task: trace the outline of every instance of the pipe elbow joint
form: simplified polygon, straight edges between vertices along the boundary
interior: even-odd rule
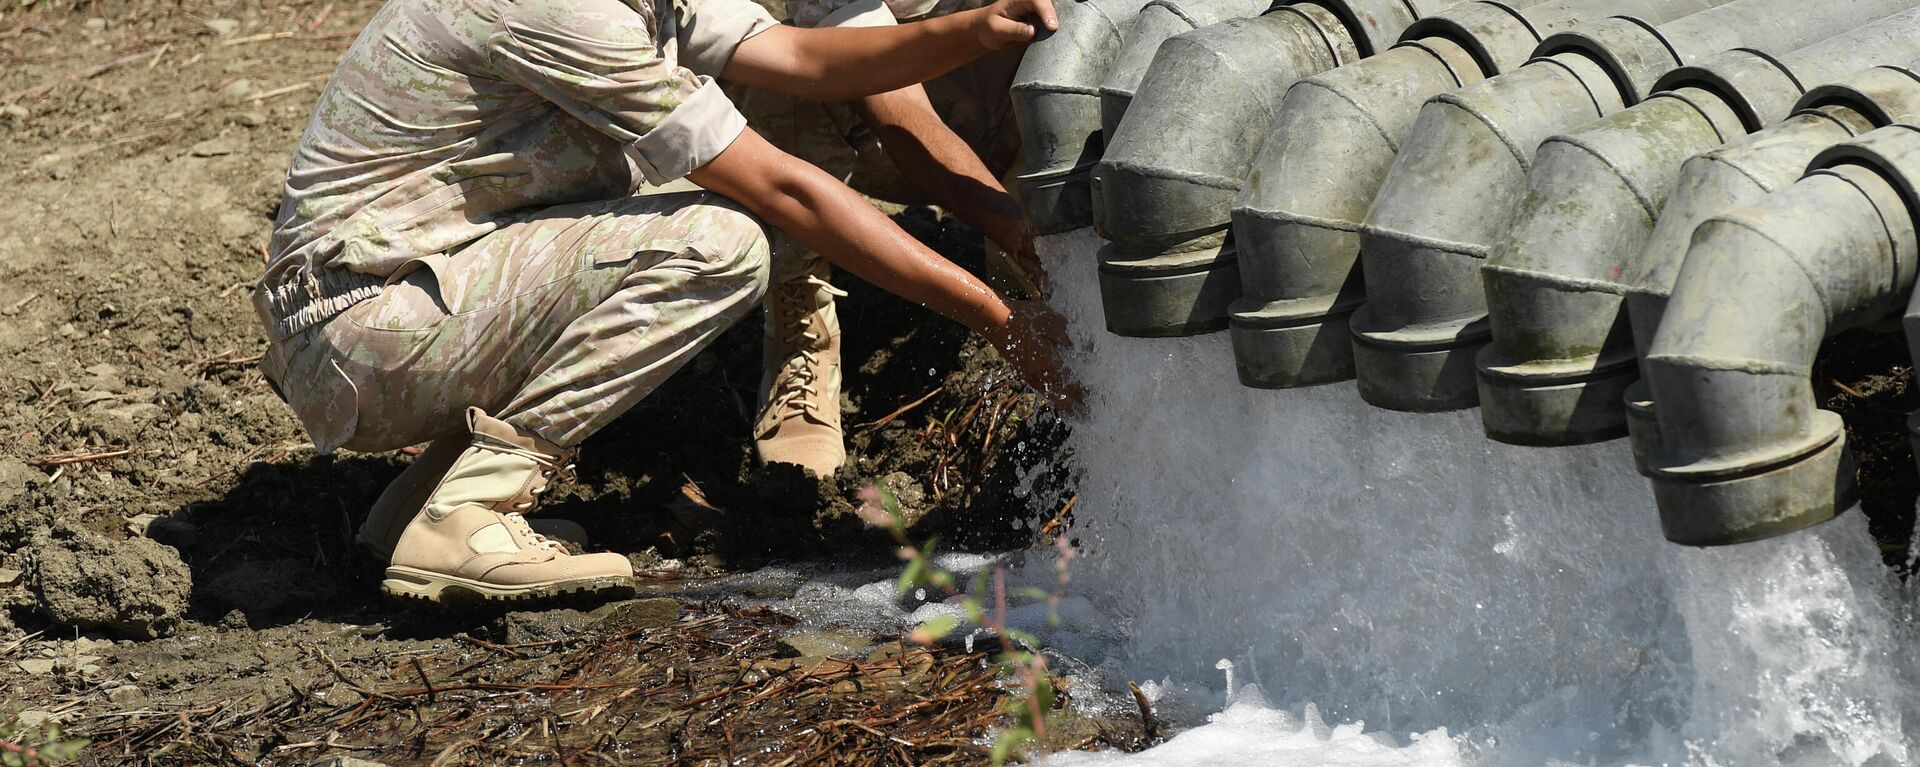
[[[1232,213],[1234,241],[1241,258],[1244,297],[1232,307],[1230,325],[1241,382],[1257,388],[1293,388],[1345,380],[1354,376],[1349,318],[1365,298],[1358,266],[1362,220],[1426,97],[1477,74],[1477,66],[1465,50],[1445,40],[1425,40],[1393,49],[1364,62],[1303,79],[1287,91],[1279,117],[1255,161],[1245,189]]]
[[[1147,0],[1121,33],[1120,46],[1099,85],[1101,126],[1108,136],[1114,135],[1163,43],[1178,35],[1234,18],[1257,16],[1268,7],[1266,3],[1253,0]]]
[[[1369,203],[1397,148],[1396,133],[1382,125],[1361,99],[1368,91],[1351,92],[1346,83],[1364,64],[1302,80],[1288,91],[1280,114],[1231,213],[1233,239],[1240,256],[1243,296],[1230,307],[1229,322],[1240,382],[1253,388],[1294,388],[1346,380],[1354,377],[1348,317],[1365,298],[1358,269],[1359,229]]]
[[[1124,247],[1151,247],[1197,237],[1225,227],[1252,156],[1257,152],[1288,86],[1300,77],[1333,67],[1355,55],[1351,43],[1336,25],[1337,40],[1328,42],[1325,29],[1311,26],[1309,13],[1285,12],[1254,19],[1235,20],[1172,37],[1162,44],[1099,165],[1101,234]],[[1336,22],[1329,13],[1322,23]]]
[[[1477,100],[1459,98],[1461,94],[1495,85],[1489,80],[1476,87],[1441,95],[1426,102],[1369,208],[1361,228],[1360,255],[1368,300],[1350,318],[1356,374],[1363,399],[1376,406],[1403,411],[1442,411],[1473,407],[1478,401],[1473,356],[1489,337],[1479,273],[1491,244],[1524,185],[1529,154]]]
[[[1228,233],[1232,203],[1240,196],[1246,169],[1267,134],[1287,87],[1300,77],[1327,70],[1358,57],[1358,49],[1339,17],[1318,4],[1304,3],[1257,18],[1233,20],[1174,36],[1161,45],[1107,154],[1094,170],[1096,231],[1112,244],[1101,253],[1100,284],[1109,330],[1122,335],[1190,335],[1225,327],[1229,305],[1241,292],[1237,255]]]
[[[1815,308],[1821,303],[1815,286],[1797,276],[1796,260],[1753,222],[1722,217],[1702,224],[1658,336],[1643,365],[1656,423],[1644,472],[1650,477],[1666,538],[1677,543],[1700,546],[1735,544],[1777,536],[1827,520],[1853,504],[1852,462],[1838,415],[1817,409],[1809,377],[1812,358],[1828,324]],[[1725,279],[1734,258],[1752,272],[1746,283],[1713,291],[1710,279]]]
[[[1878,321],[1898,311],[1913,287],[1916,199],[1905,169],[1920,170],[1920,130],[1894,126],[1823,152],[1800,183],[1706,221],[1697,231],[1643,366],[1658,432],[1646,440],[1648,473],[1669,540],[1699,546],[1739,543],[1781,535],[1832,518],[1854,504],[1853,468],[1839,415],[1818,408],[1809,376],[1815,354],[1828,332]]]
[[[1122,27],[1144,0],[1083,0],[1057,4],[1061,29],[1029,45],[1014,76],[1010,96],[1024,159],[1015,179],[1016,197],[1037,234],[1059,233],[1091,224],[1093,214],[1088,175],[1105,148],[1100,123],[1098,88],[1120,46]]]
[[[1504,442],[1533,445],[1577,444],[1614,438],[1627,433],[1626,415],[1618,406],[1625,389],[1638,375],[1624,298],[1663,203],[1669,171],[1695,152],[1720,144],[1723,135],[1694,103],[1656,97],[1577,131],[1545,140],[1508,226],[1496,239],[1482,274],[1493,339],[1477,360],[1483,421],[1489,436]]]

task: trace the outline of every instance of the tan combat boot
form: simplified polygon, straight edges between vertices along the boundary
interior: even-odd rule
[[[778,275],[768,294],[761,391],[763,406],[755,427],[756,447],[762,462],[796,464],[822,477],[833,475],[846,461],[840,410],[841,363],[840,352],[841,337],[834,300],[847,294],[829,284],[830,266],[816,254],[806,253],[804,264],[789,274]]]
[[[373,505],[367,518],[357,531],[356,541],[373,556],[382,561],[390,561],[395,545],[404,529],[425,507],[429,495],[470,444],[468,435],[436,439],[390,483]],[[527,520],[534,531],[542,536],[584,546],[589,541],[585,529],[575,522],[561,519],[540,518]]]
[[[633,590],[632,568],[624,556],[610,553],[571,555],[559,543],[534,532],[520,512],[531,510],[554,477],[563,469],[563,450],[474,409],[467,411],[471,439],[430,492],[421,512],[406,525],[397,541],[381,588],[392,595],[440,601],[449,594],[495,600],[542,598],[572,592]]]

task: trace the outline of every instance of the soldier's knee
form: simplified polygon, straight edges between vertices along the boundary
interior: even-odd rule
[[[738,281],[742,289],[749,291],[756,302],[765,293],[769,280],[769,272],[776,240],[781,239],[765,222],[736,202],[720,198],[713,204],[713,222],[703,244],[715,261],[716,272],[726,279]]]

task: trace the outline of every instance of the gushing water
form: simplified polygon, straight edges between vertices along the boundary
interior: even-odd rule
[[[1241,682],[1263,692],[1239,697],[1212,722],[1142,756],[1059,757],[1069,764],[1678,764],[1721,765],[1907,764],[1920,757],[1905,723],[1919,721],[1907,596],[1885,570],[1857,512],[1797,536],[1726,549],[1693,551],[1663,541],[1648,490],[1622,441],[1556,450],[1507,446],[1483,438],[1478,411],[1406,415],[1365,406],[1351,383],[1277,393],[1239,387],[1225,333],[1185,339],[1124,339],[1103,331],[1094,266],[1095,239],[1085,230],[1042,242],[1055,272],[1055,303],[1072,322],[1075,370],[1090,390],[1089,416],[1076,424],[1071,446],[1082,476],[1076,531],[1085,551],[1073,588],[1124,627],[1125,645],[1105,667],[1110,674],[1188,684],[1220,682],[1217,659],[1234,658]]]

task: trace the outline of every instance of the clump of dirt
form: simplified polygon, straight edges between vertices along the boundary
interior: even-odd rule
[[[126,638],[150,638],[166,635],[178,625],[187,608],[192,579],[176,550],[144,538],[116,541],[63,519],[35,535],[27,548],[26,585],[36,599],[36,607],[55,622],[81,629],[104,629]]]
[[[1916,472],[1912,442],[1907,429],[1908,414],[1920,410],[1920,390],[1914,389],[1904,334],[1867,328],[1840,334],[1825,344],[1814,368],[1814,382],[1821,405],[1842,415],[1848,445],[1856,461],[1861,510],[1868,518],[1870,531],[1879,544],[1886,563],[1911,576],[1910,546],[1915,530],[1915,502],[1920,496],[1920,473]]]

